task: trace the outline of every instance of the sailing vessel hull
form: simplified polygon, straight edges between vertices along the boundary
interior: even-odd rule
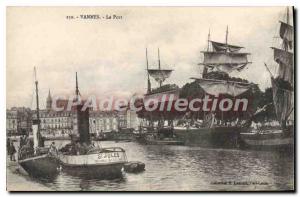
[[[192,146],[208,147],[221,148],[235,148],[239,147],[240,138],[239,135],[241,131],[241,127],[217,127],[213,128],[200,128],[194,129],[178,128],[174,128],[174,133],[177,137],[183,141],[185,145]]]
[[[154,131],[151,129],[146,133],[141,133],[136,136],[136,139],[139,143],[149,145],[184,145],[184,141],[181,140],[176,137],[174,137],[173,132],[173,128],[169,127],[165,127],[167,128],[162,128],[158,130],[160,131]]]
[[[60,166],[59,161],[57,158],[50,156],[47,154],[45,155],[37,156],[28,158],[23,160],[20,160],[18,161],[20,166],[31,176],[36,178],[51,179],[55,178],[58,175]]]
[[[293,131],[291,130],[284,132],[281,130],[268,130],[270,131],[266,131],[263,133],[241,133],[241,137],[242,145],[243,148],[247,148],[261,150],[292,150],[294,146],[294,140]]]
[[[184,142],[183,141],[173,140],[146,140],[146,144],[151,145],[184,145]]]
[[[145,136],[138,136],[136,139],[139,143],[147,145],[183,145],[185,144],[184,141],[176,139],[161,139],[163,140],[155,139],[149,139]]]

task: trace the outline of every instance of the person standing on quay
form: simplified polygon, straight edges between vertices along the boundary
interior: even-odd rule
[[[15,156],[16,150],[12,141],[10,142],[9,151],[10,159],[11,161],[15,161]]]

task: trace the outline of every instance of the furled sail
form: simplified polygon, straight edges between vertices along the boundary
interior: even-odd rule
[[[213,41],[210,41],[212,45],[214,51],[219,52],[224,52],[228,51],[231,52],[237,52],[242,48],[244,47],[234,45],[230,45],[225,43],[221,43]]]
[[[148,71],[149,75],[155,79],[155,81],[159,82],[160,83],[161,83],[170,76],[173,70],[167,69],[148,69]]]
[[[203,52],[204,54],[204,60],[203,64],[212,65],[222,65],[226,64],[233,65],[247,64],[248,63],[247,58],[248,53],[233,53],[215,52]]]
[[[294,110],[294,91],[293,87],[294,83],[294,54],[290,51],[293,51],[294,35],[294,28],[289,24],[289,13],[287,8],[287,22],[280,22],[280,28],[279,33],[280,37],[283,41],[281,49],[273,47],[272,48],[274,51],[274,59],[279,66],[277,72],[277,78],[271,77],[273,96],[273,101],[275,108],[277,118],[283,127],[286,125],[287,121],[293,119],[293,115],[292,111]]]
[[[287,51],[280,49],[277,48],[273,48],[274,52],[274,60],[279,64],[278,75],[279,78],[290,83],[293,83],[293,72],[294,74],[293,67],[293,54]]]
[[[202,64],[207,66],[211,68],[215,68],[220,71],[229,72],[236,70],[240,71],[241,70],[249,63],[247,57],[248,53],[241,53],[221,52],[211,52],[205,51],[207,52],[203,52],[204,56],[204,60]]]
[[[199,83],[199,84],[203,89],[205,92],[211,95],[218,96],[221,94],[228,94],[235,97],[249,90],[252,84],[240,83],[228,81],[218,80],[202,79],[198,79]]]
[[[273,95],[273,100],[277,117],[278,119],[281,123],[285,123],[286,121],[292,113],[291,114],[291,110],[293,110],[293,102],[291,102],[293,99],[293,94],[291,91],[284,89],[280,88],[274,79],[274,78],[271,79],[272,83]]]
[[[288,49],[292,49],[293,48],[293,44],[294,30],[293,26],[290,25],[284,22],[281,22],[280,20],[281,25],[280,26],[280,33],[279,31],[280,36],[288,47],[290,48]]]

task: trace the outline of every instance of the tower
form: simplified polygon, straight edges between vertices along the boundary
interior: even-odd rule
[[[52,99],[50,91],[50,88],[48,94],[48,95],[46,103],[46,108],[47,110],[51,110],[52,103]]]

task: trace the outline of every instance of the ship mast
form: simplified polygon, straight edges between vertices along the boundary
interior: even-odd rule
[[[289,9],[287,6],[286,15],[286,22],[279,21],[280,23],[279,35],[282,40],[281,48],[271,47],[274,52],[274,61],[279,65],[276,78],[271,75],[272,88],[273,92],[273,101],[277,118],[283,128],[286,128],[287,120],[289,119],[293,120],[293,117],[290,117],[291,113],[294,109],[294,65],[294,56],[293,52],[294,40],[294,27],[289,24]]]
[[[77,71],[76,73],[76,86],[75,93],[78,98],[79,95],[78,82],[77,75]]]
[[[289,7],[287,7],[287,13],[286,11],[287,16],[286,17],[286,22],[288,26],[289,24]],[[288,42],[283,41],[284,49],[286,51],[288,51]]]
[[[207,53],[209,51],[209,47],[210,37],[210,30],[209,28],[207,43]],[[202,78],[205,78],[205,76],[207,73],[207,68],[204,64],[204,66],[202,74]]]
[[[156,69],[147,69],[148,73],[148,76],[151,76],[159,85],[159,87],[162,87],[162,83],[168,78],[169,78],[173,70],[169,69],[161,69],[160,56],[160,52],[158,47],[158,68]],[[151,87],[150,80],[148,79],[150,90],[151,92]],[[148,58],[147,60],[147,68],[148,66]],[[147,53],[145,54],[147,55]],[[145,57],[147,58],[147,56]]]
[[[37,114],[38,126],[40,126],[39,119],[40,121],[39,112],[39,103],[38,88],[38,82],[36,74],[36,67],[34,67],[34,73],[35,81],[36,95],[36,108]]]
[[[79,134],[79,139],[80,143],[85,143],[90,144],[90,140],[89,121],[89,108],[83,110],[84,105],[81,101],[80,94],[78,86],[78,82],[77,73],[76,71],[76,88],[75,92],[77,101],[75,117],[77,124],[75,127],[72,128],[75,128],[75,132],[74,132],[76,135]]]
[[[36,106],[37,120],[37,124],[38,128],[37,129],[38,143],[38,147],[44,146],[43,145],[40,139],[41,138],[40,129],[40,121],[39,106],[39,102],[38,87],[38,82],[36,72],[36,67],[34,67],[34,74],[35,82],[36,98]]]
[[[225,43],[227,47],[228,44],[228,24],[226,30],[226,34]],[[227,50],[226,49],[226,51],[227,51]]]
[[[148,57],[147,49],[146,47],[146,59],[147,73],[148,82],[147,87],[147,93],[149,94],[151,91],[151,85],[149,73]]]
[[[160,56],[159,47],[158,50],[158,69],[160,72],[161,69],[160,60]],[[160,81],[159,84],[160,88],[162,85],[162,81]]]
[[[252,84],[247,82],[242,82],[239,80],[233,80],[229,75],[230,72],[235,71],[241,71],[250,63],[247,56],[251,54],[249,53],[239,51],[245,47],[231,44],[228,41],[229,33],[228,26],[226,27],[225,42],[217,42],[210,39],[210,29],[208,33],[207,44],[207,50],[200,51],[204,55],[202,63],[197,64],[204,66],[202,76],[202,78],[191,78],[195,79],[205,92],[205,93],[216,96],[225,94],[235,97],[244,93],[245,92],[250,90]],[[222,120],[225,118],[222,113],[218,114],[216,118]],[[209,120],[213,120],[215,117],[214,118]]]
[[[210,29],[209,29],[207,43],[207,51],[209,51],[209,47],[210,35]]]
[[[287,23],[289,26],[289,7],[287,7]]]

